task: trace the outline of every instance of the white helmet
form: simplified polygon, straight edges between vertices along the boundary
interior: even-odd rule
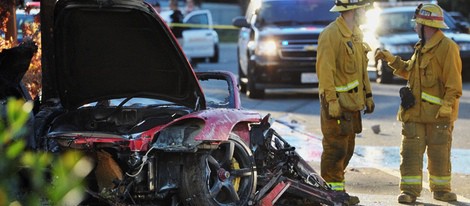
[[[350,10],[359,8],[364,7],[369,5],[369,0],[335,0],[335,4],[330,10],[330,12],[337,12]]]

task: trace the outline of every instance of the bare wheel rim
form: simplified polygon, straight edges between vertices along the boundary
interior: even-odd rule
[[[253,184],[253,169],[249,158],[244,151],[244,147],[233,141],[228,142],[220,145],[220,147],[209,155],[206,160],[207,164],[206,170],[207,178],[207,187],[209,190],[209,194],[212,199],[220,204],[224,204],[238,202],[240,201],[240,197],[244,197],[243,193],[245,189],[252,189],[250,188],[246,188]]]

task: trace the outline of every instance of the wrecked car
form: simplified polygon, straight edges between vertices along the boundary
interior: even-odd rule
[[[168,27],[151,6],[139,0],[43,0],[41,10],[42,14],[43,82],[42,97],[34,117],[34,134],[37,150],[58,153],[70,150],[77,150],[94,160],[94,168],[87,178],[87,196],[83,205],[198,205],[205,206],[232,205],[347,205],[348,194],[333,191],[326,183],[298,154],[293,147],[271,128],[269,115],[262,117],[259,113],[242,109],[236,77],[231,73],[223,71],[201,72],[195,73]]]

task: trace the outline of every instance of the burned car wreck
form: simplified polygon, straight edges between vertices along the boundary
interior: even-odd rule
[[[232,205],[347,205],[348,194],[333,191],[326,183],[297,153],[294,148],[270,127],[269,116],[262,117],[259,113],[241,109],[236,76],[228,72],[220,71],[195,73],[168,27],[149,5],[139,0],[60,0],[56,1],[43,1],[42,17],[43,45],[43,82],[42,100],[34,117],[34,134],[37,145],[35,149],[58,153],[69,150],[78,150],[94,160],[94,170],[86,177],[88,197],[83,204],[89,205]],[[211,89],[211,81],[223,82],[221,87]]]

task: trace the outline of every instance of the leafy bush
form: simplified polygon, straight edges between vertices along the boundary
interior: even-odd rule
[[[83,179],[92,169],[92,162],[78,152],[70,151],[59,156],[45,152],[35,151],[28,151],[26,148],[25,136],[28,130],[25,125],[31,117],[32,103],[21,100],[9,99],[5,106],[0,104],[0,205],[76,205],[84,198],[84,186]]]

